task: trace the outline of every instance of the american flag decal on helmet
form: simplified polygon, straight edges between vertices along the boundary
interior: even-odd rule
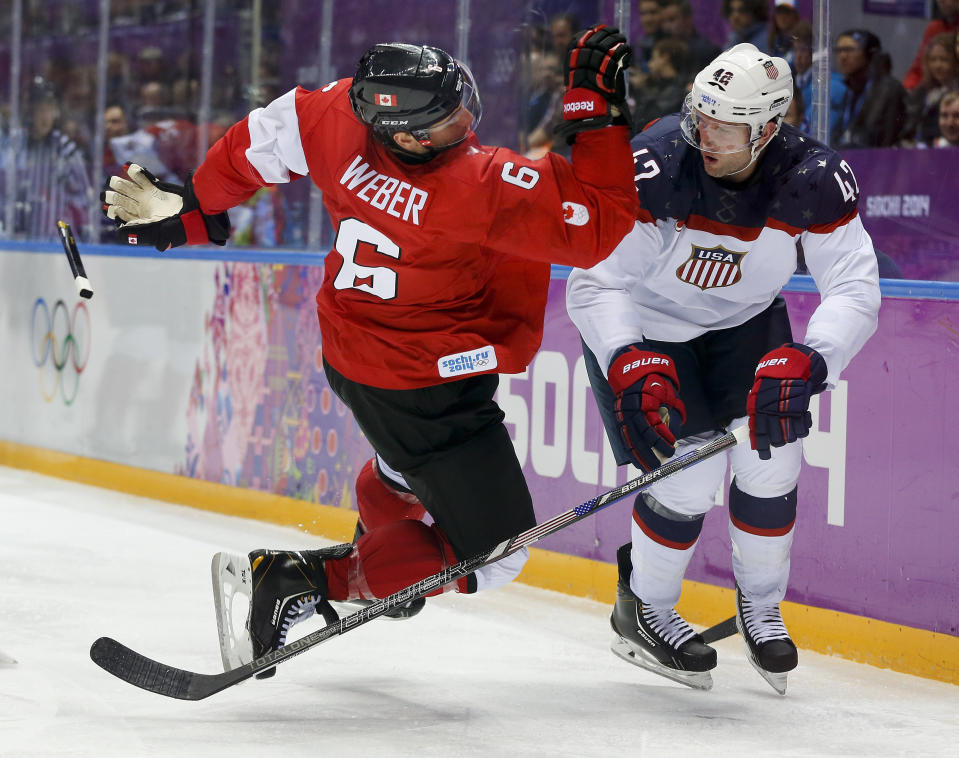
[[[740,265],[745,253],[729,251],[722,247],[708,248],[693,246],[690,257],[676,270],[676,275],[680,280],[694,285],[703,290],[714,288],[730,286],[738,282],[742,275]]]
[[[774,80],[778,78],[779,74],[778,69],[775,64],[772,60],[768,60],[763,63],[767,77]]]
[[[396,96],[392,94],[377,94],[374,95],[376,105],[381,106],[397,106],[397,101]]]

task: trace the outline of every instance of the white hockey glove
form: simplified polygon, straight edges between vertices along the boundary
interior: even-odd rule
[[[109,189],[100,194],[105,215],[114,222],[120,232],[126,233],[128,244],[154,246],[161,251],[186,244],[209,244],[224,245],[230,234],[230,222],[226,211],[212,216],[203,213],[195,196],[192,183],[192,174],[188,176],[185,187],[160,181],[147,170],[136,164],[129,164],[126,168],[127,178],[115,175],[109,179]]]

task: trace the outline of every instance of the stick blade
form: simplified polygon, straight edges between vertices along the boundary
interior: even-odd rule
[[[101,637],[91,645],[90,656],[94,662],[109,673],[131,684],[151,692],[173,698],[185,700],[200,700],[224,688],[217,686],[217,676],[199,674],[176,668],[160,663],[138,653],[109,637]]]

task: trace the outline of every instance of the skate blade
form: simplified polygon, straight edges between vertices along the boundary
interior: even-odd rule
[[[740,617],[737,614],[737,628],[743,641],[747,659],[760,676],[781,696],[786,695],[787,679],[787,673],[778,673],[765,670],[758,662],[749,647]]]
[[[635,650],[621,637],[614,633],[610,648],[615,655],[632,664],[651,672],[694,689],[705,690],[712,690],[713,682],[710,672],[690,672],[671,668],[664,665],[641,650]]]
[[[779,695],[785,695],[787,684],[787,673],[778,673],[770,672],[762,668],[751,655],[747,648],[747,657],[750,663],[757,672],[761,675]]]
[[[214,555],[211,566],[211,571],[219,642],[224,671],[229,671],[251,662],[253,658],[252,640],[246,624],[239,630],[235,628],[233,612],[236,596],[245,596],[249,608],[252,601],[252,570],[248,556],[222,552]]]

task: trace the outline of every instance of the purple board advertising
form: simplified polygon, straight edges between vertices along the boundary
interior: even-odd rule
[[[959,171],[959,148],[935,149],[884,149],[843,151],[843,156],[854,170],[861,192],[859,207],[863,222],[873,239],[876,248],[890,256],[900,268],[904,278],[939,281],[959,281],[959,238],[956,234],[955,215],[957,184],[956,176]]]
[[[863,0],[863,11],[869,13],[898,16],[906,16],[924,18],[927,13],[928,0]]]
[[[814,405],[814,430],[806,444],[788,600],[959,636],[959,469],[953,463],[953,427],[959,417],[959,397],[946,386],[959,372],[959,307],[956,303],[885,298],[878,330],[845,372],[838,388]],[[579,338],[563,307],[564,281],[553,280],[544,345],[525,375],[503,378],[499,398],[533,492],[539,522],[626,481],[626,470],[616,471],[603,444],[601,424],[583,371]],[[627,500],[543,540],[541,547],[613,563],[616,547],[629,539],[631,501]],[[726,508],[717,506],[709,515],[687,578],[728,587],[733,585]],[[786,294],[796,336],[800,338],[819,299],[817,294]]]

